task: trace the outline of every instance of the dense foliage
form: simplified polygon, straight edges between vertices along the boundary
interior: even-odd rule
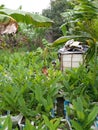
[[[77,122],[73,119],[75,119],[83,123],[84,125],[80,127],[84,130],[88,129],[89,130],[98,112],[97,104],[94,103],[97,102],[98,98],[98,92],[97,94],[98,85],[97,87],[98,81],[98,75],[96,75],[96,84],[94,81],[95,76],[94,71],[94,64],[90,63],[89,70],[84,67],[85,66],[80,66],[79,68],[70,70],[66,70],[66,72],[62,73],[59,68],[60,68],[58,59],[56,60],[57,64],[54,69],[52,65],[52,60],[57,58],[57,53],[52,50],[48,49],[47,51],[40,48],[35,52],[19,53],[15,52],[11,54],[9,53],[1,53],[0,58],[0,90],[1,88],[0,95],[0,114],[4,115],[6,113],[9,111],[11,115],[16,115],[20,113],[24,116],[25,119],[29,119],[30,121],[34,121],[36,125],[40,128],[44,124],[42,123],[45,119],[45,125],[52,128],[52,124],[50,127],[47,123],[47,120],[53,120],[51,111],[54,107],[54,103],[56,99],[61,98],[61,102],[64,100],[69,100],[71,104],[75,105],[76,106],[68,110],[70,121],[72,120],[72,127],[76,127],[74,123]],[[62,110],[56,110],[55,118],[56,117],[60,117],[56,120],[64,116],[64,110],[63,106],[61,106]],[[60,121],[56,127],[67,127],[67,126],[63,124],[61,125],[60,126]],[[81,110],[79,107],[80,107],[80,102],[82,102],[81,106]],[[54,130],[56,130],[56,129],[53,123]],[[94,115],[90,114],[93,111]],[[60,105],[61,105],[59,101],[58,107]],[[88,116],[88,121],[86,121],[87,119],[87,114]],[[45,66],[45,71],[43,70],[44,68]],[[96,72],[98,69],[97,67]]]
[[[9,48],[13,50],[18,50],[22,48],[22,51],[24,47],[24,51],[26,50],[30,51],[36,49],[38,47],[42,47],[42,48],[44,47],[44,43],[43,41],[45,38],[45,33],[47,29],[48,28],[43,27],[39,28],[34,27],[31,25],[27,25],[23,23],[19,23],[19,25],[18,32],[15,34],[9,34],[1,35],[0,38],[0,48]]]
[[[19,24],[19,29],[16,35],[11,34],[9,35],[4,35],[0,36],[0,46],[3,50],[0,50],[0,116],[0,129],[3,130],[8,128],[8,130],[16,130],[20,129],[29,130],[59,130],[57,129],[66,130],[92,130],[98,128],[96,123],[98,116],[98,39],[98,32],[97,19],[98,21],[97,5],[95,0],[69,0],[68,3],[71,3],[66,7],[66,1],[54,0],[56,1],[51,1],[51,9],[45,10],[46,15],[49,15],[57,21],[57,25],[52,28],[53,30],[57,26],[61,26],[62,31],[64,36],[56,40],[53,44],[49,44],[45,38],[46,28],[36,28],[31,25],[27,25],[23,23]],[[58,59],[57,52],[60,46],[56,46],[64,43],[68,40],[73,38],[82,41],[90,46],[88,53],[86,64],[82,65],[82,63],[78,68],[66,69],[63,73],[60,69],[60,62]],[[65,9],[70,7],[69,5],[71,5],[72,10],[68,10],[61,14],[64,18],[56,17],[55,13],[59,13],[59,7],[61,12],[67,10]],[[13,121],[12,117],[17,116],[23,116],[20,122],[19,118],[17,122]],[[90,56],[92,51],[93,57]],[[61,19],[66,21],[61,21]],[[53,32],[53,33],[55,37],[55,33]],[[7,117],[4,116],[7,115]]]
[[[62,33],[60,27],[66,20],[63,20],[65,19],[61,16],[61,12],[62,13],[68,9],[68,8],[72,8],[71,2],[70,4],[67,0],[56,0],[54,1],[55,0],[51,1],[50,6],[50,8],[43,10],[43,13],[42,14],[47,17],[53,20],[54,22],[53,26],[50,28],[49,32],[47,32],[49,36],[49,33],[51,38],[52,36],[52,42],[62,35]]]

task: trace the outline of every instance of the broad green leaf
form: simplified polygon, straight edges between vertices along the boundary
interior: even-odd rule
[[[14,101],[15,100],[16,103],[19,99],[19,97],[21,97],[23,93],[24,93],[26,89],[24,85],[23,87],[20,88],[20,92],[18,88],[17,91]]]
[[[9,23],[12,18],[9,16],[2,14],[0,14],[0,26],[1,24],[5,24],[5,25]]]
[[[3,14],[9,15],[10,16],[18,22],[22,22],[27,24],[31,24],[37,27],[48,27],[52,25],[53,23],[53,21],[46,17],[39,14],[36,14],[27,12],[20,10],[14,10],[6,8],[2,8],[4,9],[0,9],[0,13],[2,13],[0,15]]]
[[[8,118],[8,123],[7,121],[8,125],[8,130],[11,130],[12,128],[12,121],[10,117],[11,116],[6,117]]]
[[[14,109],[15,107],[15,103],[12,95],[7,93],[6,91],[2,96],[3,96],[3,98],[7,105],[8,104],[10,106]]]
[[[18,130],[18,128],[13,129],[16,130]]]
[[[60,123],[60,119],[57,119],[54,124],[54,128],[57,129]]]
[[[47,27],[52,25],[53,23],[53,21],[46,17],[38,14],[30,13],[26,13],[25,17],[27,17],[27,23],[31,24],[35,25],[33,26],[43,27]],[[30,22],[31,23],[29,23],[29,22]]]
[[[4,34],[5,33],[9,34],[12,33],[16,33],[17,29],[18,29],[18,25],[16,21],[16,20],[9,16],[8,15],[0,14],[0,34]]]
[[[72,127],[76,129],[74,130],[84,130],[81,126],[80,124],[73,120],[70,122],[72,123]]]
[[[86,127],[92,123],[96,117],[98,113],[98,106],[95,106],[92,110],[90,114],[88,116],[86,121],[84,125]]]
[[[32,125],[31,124],[29,120],[27,118],[26,120],[26,124],[23,129],[26,130],[35,130],[36,128]]]
[[[64,36],[68,33],[65,32],[67,31],[66,26],[66,24],[62,24],[64,25],[60,25],[62,26],[60,27],[62,31]]]
[[[43,99],[43,103],[46,111],[49,112],[53,107],[53,102],[50,96],[48,94],[46,98],[47,99]]]
[[[53,128],[53,127],[52,123],[51,123],[47,117],[48,116],[43,115],[44,120],[46,127],[47,125],[49,129],[50,127],[50,130],[55,130],[51,128]]]
[[[38,85],[34,87],[36,88],[34,90],[36,99],[41,103],[42,103],[43,93],[43,92],[40,86]]]
[[[65,36],[63,36],[59,38],[53,42],[52,46],[56,46],[66,43],[64,42],[68,42],[66,41],[70,39],[68,36],[68,38]]]
[[[89,103],[88,102],[85,98],[85,96],[84,98],[82,94],[81,97],[81,99],[84,107],[87,108],[89,107]]]
[[[77,100],[77,106],[76,106],[78,110],[81,111],[83,111],[83,105],[82,101],[80,97],[78,97]],[[78,108],[79,108],[80,109],[78,109]]]
[[[2,118],[2,120],[4,123],[3,122],[1,130],[5,130],[6,129],[11,130],[12,128],[12,122],[10,116],[7,116],[7,118]]]
[[[80,97],[78,97],[77,100],[73,100],[73,106],[76,112],[78,117],[80,120],[84,120],[85,116],[83,109],[83,106],[82,101]]]
[[[61,45],[67,42],[68,40],[73,39],[80,39],[81,38],[90,39],[92,38],[87,36],[83,36],[79,35],[81,36],[77,35],[73,35],[69,36],[63,36],[54,41],[52,45],[52,46],[56,47],[55,46]]]

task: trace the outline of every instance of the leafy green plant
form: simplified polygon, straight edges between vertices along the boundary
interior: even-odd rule
[[[2,64],[1,69],[2,71],[0,72],[1,76],[0,78],[1,80],[0,86],[1,90],[0,93],[0,97],[1,103],[0,101],[0,106],[2,106],[0,109],[2,114],[9,110],[10,110],[11,114],[15,114],[22,113],[24,116],[29,118],[30,119],[37,115],[38,113],[43,114],[43,113],[47,113],[48,116],[50,116],[50,112],[53,107],[53,103],[56,98],[58,95],[59,90],[63,87],[60,82],[62,79],[62,74],[60,71],[56,70],[54,71],[52,66],[50,62],[48,65],[50,65],[50,68],[46,68],[48,69],[48,77],[42,73],[42,68],[44,65],[43,58],[42,59],[39,57],[39,53],[42,55],[41,57],[43,57],[43,50],[42,49],[39,51],[37,49],[36,53],[34,52],[26,53],[22,54],[14,53],[11,55],[6,55],[1,61]],[[40,63],[38,62],[41,61]]]
[[[98,69],[96,69],[96,85],[95,87],[94,72],[94,65],[92,61],[87,68],[83,66],[81,66],[78,68],[66,70],[66,72],[62,73],[59,68],[53,67],[51,63],[52,59],[57,59],[57,52],[55,52],[54,48],[47,48],[47,50],[41,49],[43,48],[39,48],[35,51],[29,52],[22,52],[6,53],[1,52],[0,59],[0,114],[6,114],[6,111],[10,111],[11,116],[12,115],[16,115],[20,113],[24,116],[25,120],[25,125],[24,129],[37,129],[36,127],[37,125],[39,130],[46,129],[55,129],[60,128],[59,119],[50,119],[51,117],[51,109],[53,109],[54,102],[56,98],[61,97],[65,99],[69,99],[72,103],[73,107],[72,109],[68,109],[69,116],[72,121],[72,127],[77,130],[78,127],[82,129],[89,129],[93,122],[95,118],[97,113],[97,108],[98,110],[96,103],[94,108],[94,102],[97,102],[98,97],[97,88],[97,82],[98,82],[97,78],[98,76],[97,71]],[[42,68],[46,65],[47,75],[46,75],[42,72]],[[30,121],[34,121],[35,125],[35,126],[31,125]],[[45,65],[44,58],[46,62],[46,63]],[[47,54],[46,56],[44,55]],[[87,116],[87,121],[86,119]]]
[[[91,107],[90,105],[86,105],[85,107],[85,102],[87,104],[86,100],[82,97],[77,97],[77,99],[72,101],[72,105],[73,105],[72,111],[74,112],[73,117],[73,119],[71,119],[72,127],[76,130],[88,130],[86,129],[91,130],[91,126],[92,126],[96,117],[98,113],[98,106],[96,105]]]
[[[67,40],[71,39],[75,39],[83,42],[84,43],[88,44],[91,47],[88,50],[86,58],[88,63],[90,59],[98,53],[98,49],[95,50],[96,47],[97,49],[98,33],[98,25],[97,27],[98,21],[98,8],[96,2],[97,1],[92,1],[86,0],[88,1],[82,0],[76,0],[71,2],[73,2],[73,9],[69,9],[68,11],[61,14],[66,20],[67,18],[67,20],[61,27],[63,31],[64,36],[62,37],[61,37],[53,42],[54,47],[55,46],[59,44],[64,44]],[[68,29],[68,30],[66,29],[67,27]],[[96,58],[95,62],[97,60]]]
[[[64,78],[62,82],[62,84],[65,86],[62,88],[64,91],[65,98],[68,98],[70,100],[74,99],[78,96],[77,95],[79,96],[80,95],[85,95],[88,99],[89,97],[89,93],[87,97],[87,93],[91,92],[89,90],[90,81],[91,81],[89,74],[87,70],[84,66],[80,66],[79,68],[71,69],[66,70],[66,73],[64,74]]]
[[[9,116],[6,118],[0,117],[0,130],[9,129],[11,130],[12,128],[12,122],[10,116]]]
[[[21,46],[22,43],[23,45],[25,41],[26,46],[28,46],[28,49],[31,50],[32,44],[33,41],[33,48],[35,47],[42,46],[42,33],[43,35],[42,31],[45,32],[45,26],[46,27],[50,27],[53,23],[53,21],[46,17],[39,14],[26,12],[19,9],[17,10],[13,10],[3,7],[5,6],[0,6],[0,33],[3,34],[8,34],[4,37],[0,36],[2,37],[1,44],[0,43],[1,48],[10,47],[14,48],[18,45],[19,46]],[[17,27],[20,27],[20,22],[23,23],[24,27],[22,28],[23,30],[19,32],[20,28]],[[27,24],[28,25],[27,28],[24,29],[24,28]],[[17,35],[13,34],[11,33],[16,33],[17,31]],[[22,33],[24,34],[25,32],[25,36],[22,35]],[[33,36],[31,39],[31,35]],[[41,27],[41,28],[37,28],[39,27]],[[32,27],[33,29],[33,30],[31,29]],[[36,28],[34,28],[35,26]],[[42,28],[43,26],[44,28]]]
[[[16,21],[16,19],[15,21],[12,17],[2,14],[0,14],[0,34],[8,33],[8,27],[10,27],[9,33],[13,33],[14,32],[15,34],[18,28],[18,25]],[[14,26],[14,30],[13,28]]]
[[[28,24],[33,24],[35,26],[41,27],[44,26],[42,27],[47,26],[52,26],[50,25],[54,22],[51,20],[50,19],[38,14],[35,14],[23,11],[18,9],[19,10],[13,10],[6,8],[2,7],[4,8],[0,8],[0,14],[5,14],[7,18],[7,16],[9,16],[16,20],[18,22],[20,22]]]
[[[31,124],[29,120],[26,120],[26,123],[23,129],[25,130],[29,130],[27,129],[31,130],[35,130],[36,128],[32,125]]]
[[[59,118],[57,119],[53,119],[49,121],[49,120],[44,114],[43,116],[45,124],[49,129],[50,130],[56,130],[58,127],[60,123],[60,119]]]

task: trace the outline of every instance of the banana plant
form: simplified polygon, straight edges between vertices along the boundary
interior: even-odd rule
[[[88,1],[82,0],[75,0],[73,3],[73,9],[68,10],[68,11],[61,14],[66,20],[65,24],[62,25],[61,28],[63,32],[64,36],[60,38],[55,41],[54,41],[53,45],[55,45],[55,46],[61,43],[63,43],[64,44],[67,40],[72,39],[77,39],[87,42],[87,43],[90,47],[90,49],[88,51],[88,55],[87,59],[91,59],[92,56],[94,56],[95,52],[98,53],[96,48],[96,52],[95,49],[96,47],[94,46],[98,46],[97,44],[98,38],[98,5],[96,3],[98,2],[87,0]],[[69,29],[66,29],[66,27],[67,25]]]
[[[4,14],[11,17],[17,21],[18,22],[20,22],[28,24],[32,24],[33,26],[40,27],[48,27],[52,25],[53,23],[53,21],[48,18],[43,16],[39,14],[35,14],[33,13],[27,12],[20,10],[13,10],[6,8],[0,8],[0,15],[3,14]]]
[[[48,27],[52,25],[53,23],[53,21],[48,18],[41,15],[28,12],[27,12],[20,10],[13,10],[6,8],[5,8],[1,6],[0,7],[0,34],[9,34],[14,32],[15,33],[17,32],[18,28],[18,23],[20,22],[33,25],[35,27]]]
[[[8,34],[12,33],[16,33],[18,28],[18,24],[17,24],[16,20],[11,17],[4,14],[0,14],[0,34],[5,34],[6,32],[6,34],[10,33]]]

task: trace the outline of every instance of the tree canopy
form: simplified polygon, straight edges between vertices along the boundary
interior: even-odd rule
[[[72,8],[72,7],[71,3],[66,0],[54,0],[56,1],[52,0],[50,4],[50,8],[43,10],[42,14],[47,17],[53,20],[54,22],[54,23],[50,30],[48,31],[53,33],[51,34],[53,38],[53,41],[62,35],[62,33],[60,27],[65,21],[65,20],[61,15],[61,13],[65,12],[67,9]]]

